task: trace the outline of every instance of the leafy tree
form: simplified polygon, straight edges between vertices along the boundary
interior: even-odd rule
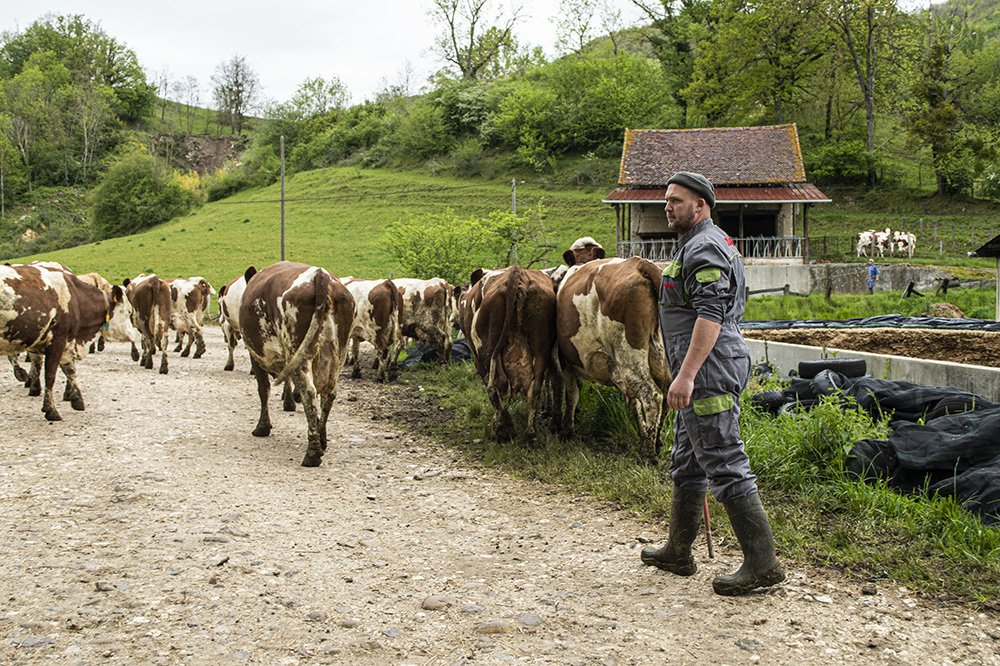
[[[411,105],[399,118],[394,130],[395,142],[406,156],[418,159],[425,159],[434,155],[446,153],[449,145],[441,110],[430,101],[422,101]]]
[[[111,166],[91,195],[91,219],[95,234],[101,238],[110,238],[134,234],[184,213],[188,204],[193,203],[190,196],[175,182],[167,178],[166,174],[156,166],[154,159],[144,152],[134,151]]]
[[[620,46],[618,33],[625,27],[621,9],[609,0],[561,0],[556,22],[557,45],[563,52],[582,53],[596,39],[602,35],[606,36],[611,45],[611,52],[617,54]]]
[[[24,68],[9,81],[4,82],[0,104],[10,120],[3,128],[9,141],[18,149],[27,179],[28,188],[30,192],[33,182],[48,174],[48,183],[53,181],[52,174],[61,172],[60,163],[66,148],[67,139],[62,121],[73,93],[70,71],[58,61],[52,52],[33,53]]]
[[[449,208],[444,213],[430,213],[418,216],[410,214],[404,219],[389,225],[380,241],[397,260],[403,275],[423,279],[440,277],[455,285],[466,282],[473,269],[482,265],[487,247],[487,231],[482,222],[476,219],[461,219]]]
[[[739,0],[724,0],[716,5],[719,17],[712,35],[700,43],[692,81],[681,93],[688,103],[701,111],[711,127],[727,122],[740,123],[754,122],[766,109],[770,109],[770,122],[785,123],[798,101],[814,94],[808,87],[820,60],[830,52],[831,37],[825,25],[813,17],[820,0],[775,0],[752,7]]]
[[[492,11],[492,0],[434,0],[429,13],[434,21],[441,26],[442,32],[435,42],[437,53],[443,60],[456,68],[461,78],[471,80],[480,78],[489,71],[490,67],[517,49],[512,32],[522,10],[520,6],[514,7],[509,15]]]
[[[215,73],[211,77],[214,84],[213,96],[217,107],[220,125],[229,125],[232,134],[242,134],[246,117],[257,102],[260,92],[259,78],[256,72],[252,69],[244,56],[237,54],[217,65]]]
[[[866,121],[866,144],[869,155],[867,182],[869,189],[877,184],[877,173],[875,165],[876,135],[876,104],[879,90],[890,84],[894,70],[897,75],[908,71],[914,36],[913,25],[899,8],[896,0],[827,0],[820,13],[846,51],[848,60],[862,97]]]
[[[58,15],[48,14],[35,22],[22,33],[4,33],[0,40],[0,78],[12,78],[23,72],[34,54],[50,52],[72,73],[75,82],[87,82],[96,87],[109,87],[113,93],[112,111],[122,122],[134,122],[148,115],[152,110],[155,97],[154,87],[147,83],[145,75],[133,51],[106,34],[101,28],[81,15]]]
[[[710,23],[712,0],[660,0],[656,2],[649,0],[632,0],[633,4],[644,12],[651,22],[647,34],[663,70],[669,92],[680,107],[682,123],[687,121],[687,104],[679,92],[692,82],[698,42],[710,36],[712,27]]]
[[[294,115],[301,119],[307,119],[319,116],[324,116],[333,111],[343,109],[346,105],[350,98],[349,90],[338,77],[334,76],[327,80],[320,77],[308,78],[299,86],[289,103]]]

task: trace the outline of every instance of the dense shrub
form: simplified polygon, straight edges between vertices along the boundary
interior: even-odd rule
[[[144,230],[186,212],[188,205],[194,203],[194,197],[166,176],[149,155],[139,152],[133,152],[120,160],[109,169],[91,195],[91,218],[95,237],[108,238],[129,235]]]

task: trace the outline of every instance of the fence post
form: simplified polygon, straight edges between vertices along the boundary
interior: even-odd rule
[[[936,219],[934,222],[934,240],[938,240],[938,222]]]
[[[919,220],[919,226],[920,234],[922,237],[923,233],[923,220],[921,217]]]

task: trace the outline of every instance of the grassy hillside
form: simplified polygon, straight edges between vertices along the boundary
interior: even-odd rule
[[[372,278],[404,275],[379,242],[387,226],[409,214],[438,213],[450,208],[460,219],[483,218],[495,210],[511,210],[510,182],[447,178],[424,173],[340,167],[302,172],[287,178],[285,192],[285,259],[324,266],[336,274]],[[203,275],[217,288],[241,274],[251,264],[261,268],[280,259],[280,186],[276,184],[206,205],[145,233],[12,260],[18,262],[39,259],[57,260],[78,272],[97,271],[115,283],[143,272],[169,277]],[[811,257],[821,261],[858,261],[850,249],[851,238],[861,229],[905,226],[920,235],[913,263],[959,266],[989,270],[996,266],[992,260],[966,258],[966,253],[984,243],[991,233],[999,232],[995,205],[952,202],[935,197],[907,195],[903,191],[864,195],[843,191],[830,191],[835,204],[814,206],[809,219]],[[610,250],[615,242],[613,209],[600,202],[606,190],[556,189],[542,183],[525,182],[517,185],[517,209],[522,212],[543,203],[546,240],[556,248],[546,255],[550,265],[561,262],[561,251],[579,236],[592,236]]]
[[[415,173],[351,168],[329,168],[297,174],[285,182],[285,259],[323,266],[337,274],[372,278],[403,275],[378,242],[387,226],[409,214],[437,212],[450,208],[461,218],[484,217],[492,210],[511,210],[511,184],[444,179]],[[79,272],[97,271],[115,283],[143,272],[154,272],[163,277],[204,276],[216,287],[226,284],[252,264],[260,268],[280,260],[280,185],[275,185],[211,203],[144,233],[14,260],[20,262],[36,259],[56,260]],[[561,251],[580,236],[590,235],[609,248],[615,246],[613,209],[599,202],[605,192],[556,191],[526,182],[517,186],[517,208],[521,213],[541,202],[547,212],[543,222],[550,242],[557,248],[548,254],[550,263],[561,263]]]

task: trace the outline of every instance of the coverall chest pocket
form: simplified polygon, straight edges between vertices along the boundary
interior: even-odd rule
[[[681,266],[680,262],[671,262],[663,269],[660,292],[660,304],[666,306],[682,306],[686,304],[687,300],[681,275]]]

